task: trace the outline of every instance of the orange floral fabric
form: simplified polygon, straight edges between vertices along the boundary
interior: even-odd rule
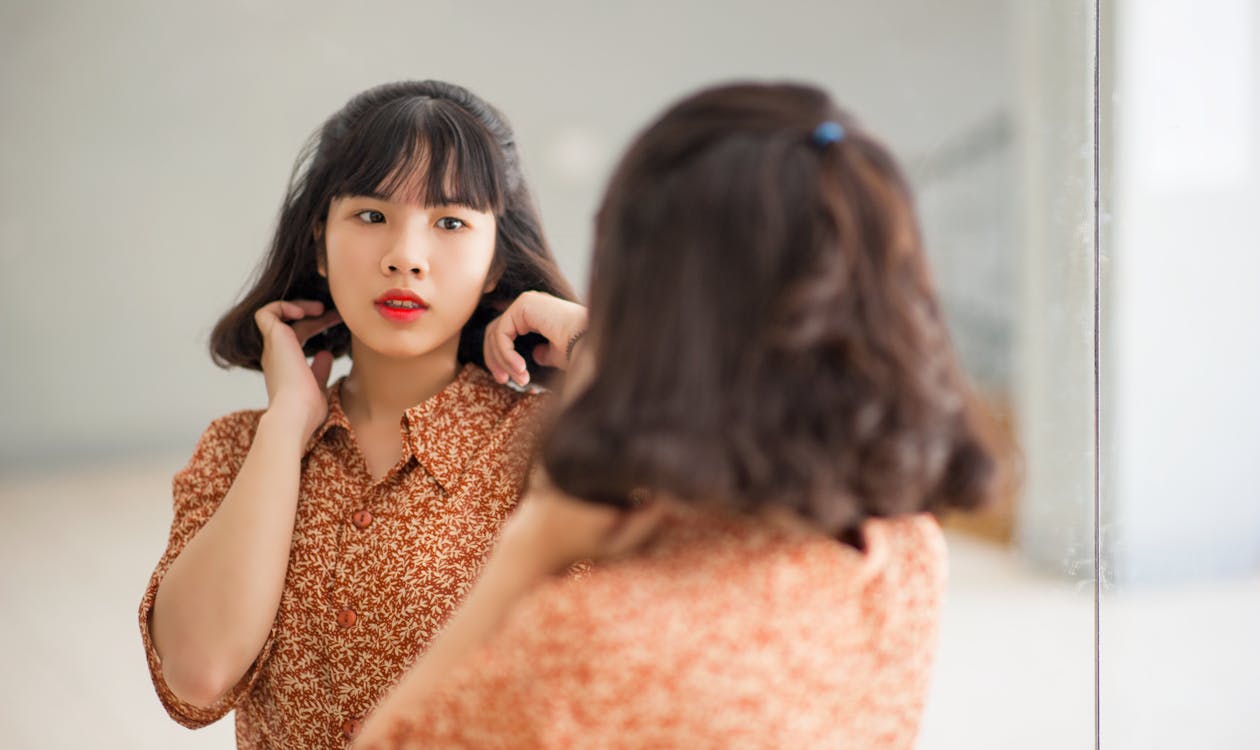
[[[912,748],[918,732],[936,641],[947,565],[943,537],[934,518],[920,514],[864,524],[865,552],[806,531],[788,531],[754,521],[698,517],[674,523],[642,553],[630,559],[595,565],[585,576],[550,580],[528,595],[487,645],[416,709],[408,720],[390,727],[393,748],[572,748],[614,750],[673,748],[728,750],[739,748]]]
[[[217,419],[203,434],[190,461],[173,479],[174,517],[168,546],[146,589],[139,611],[140,628],[154,685],[165,708],[176,721],[193,728],[213,722],[234,708],[239,748],[344,748],[365,714],[421,652],[470,588],[506,515],[518,501],[525,479],[542,397],[517,393],[495,383],[486,371],[468,364],[444,390],[405,413],[400,425],[403,453],[400,463],[378,481],[372,481],[340,403],[340,382],[330,389],[328,418],[307,443],[289,565],[275,625],[257,660],[233,690],[215,706],[204,710],[178,699],[166,685],[148,626],[157,589],[174,558],[212,515],[228,491],[250,447],[261,411],[242,411]]]

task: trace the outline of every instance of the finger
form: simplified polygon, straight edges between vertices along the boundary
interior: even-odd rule
[[[510,310],[494,320],[487,329],[485,346],[487,361],[493,361],[498,371],[494,373],[498,382],[505,383],[510,378],[522,385],[528,384],[529,376],[526,361],[514,348],[516,338],[526,332],[518,330],[514,313]]]
[[[483,343],[483,356],[487,368],[497,383],[504,384],[509,378],[509,371],[499,354],[494,342],[499,319],[497,318],[487,326]]]
[[[316,300],[285,300],[281,302],[281,317],[286,320],[294,320],[321,315],[324,311],[324,304]]]
[[[603,557],[618,557],[634,551],[644,543],[665,517],[669,508],[663,503],[650,501],[646,504],[623,514],[618,525],[610,531],[603,548]]]
[[[265,332],[273,322],[281,320],[295,320],[304,318],[310,315],[320,315],[323,311],[323,302],[309,300],[276,300],[261,307],[255,313],[255,321],[259,328]]]
[[[532,352],[533,357],[536,362],[543,366],[555,368],[562,368],[565,363],[557,360],[563,359],[558,353],[558,348],[548,342],[535,346]]]
[[[314,355],[311,365],[312,374],[321,388],[326,388],[330,375],[333,362],[333,357],[330,351],[325,350],[321,350]]]
[[[275,301],[259,308],[254,314],[254,320],[259,329],[265,331],[270,324],[275,321],[280,319],[282,307],[284,303],[281,301]]]
[[[342,322],[341,317],[337,311],[332,310],[316,318],[301,320],[292,324],[292,326],[300,344],[304,345],[310,338]]]
[[[516,382],[521,385],[527,385],[529,381],[529,375],[526,361],[515,349],[515,341],[517,337],[528,331],[519,331],[515,325],[505,325],[499,328],[494,340],[500,360]],[[513,322],[510,316],[506,318],[509,323]]]

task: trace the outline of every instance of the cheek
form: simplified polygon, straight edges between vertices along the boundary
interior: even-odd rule
[[[495,260],[497,241],[497,225],[494,221],[490,221],[472,238],[466,254],[471,273],[478,277],[478,282],[483,282],[493,265]]]
[[[494,260],[494,241],[490,240],[464,244],[448,257],[445,270],[447,277],[461,286],[474,287],[480,293]]]
[[[324,274],[334,305],[342,309],[362,294],[362,288],[366,282],[365,277],[367,272],[361,263],[350,262],[350,256],[344,252],[338,252],[336,247],[329,245],[325,251],[324,262]]]
[[[377,270],[378,266],[372,259],[375,248],[359,239],[330,231],[324,245],[324,269],[330,282],[339,277],[353,277]]]

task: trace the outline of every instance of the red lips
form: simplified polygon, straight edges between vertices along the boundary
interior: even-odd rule
[[[430,306],[418,295],[408,290],[395,288],[388,290],[377,298],[374,303],[378,313],[388,320],[395,322],[410,322],[419,318]]]

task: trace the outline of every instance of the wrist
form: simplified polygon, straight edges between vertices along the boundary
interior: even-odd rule
[[[572,364],[575,351],[578,345],[582,340],[587,330],[583,328],[570,336],[567,343],[565,351],[565,360],[568,365]]]
[[[572,361],[572,355],[578,343],[586,333],[589,323],[589,314],[587,308],[579,303],[552,297],[554,311],[552,319],[555,327],[555,331],[559,336],[551,339],[558,347],[564,349],[566,356],[566,364]]]
[[[320,423],[309,411],[284,401],[276,401],[269,405],[261,417],[258,430],[262,432],[274,433],[278,436],[283,435],[292,437],[295,441],[303,445]]]

